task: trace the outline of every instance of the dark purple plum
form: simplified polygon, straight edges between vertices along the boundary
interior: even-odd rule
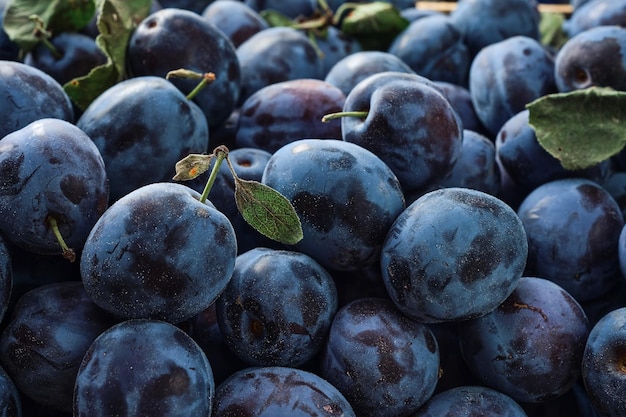
[[[233,44],[224,32],[198,14],[188,10],[176,8],[164,8],[151,13],[134,30],[128,43],[128,65],[133,76],[153,75],[164,78],[169,71],[182,68],[202,73],[213,72],[216,78],[193,99],[202,110],[210,126],[215,126],[226,120],[237,105],[241,86],[242,76],[238,58]],[[172,79],[172,82],[187,95],[198,84],[197,80]]]
[[[524,276],[511,295],[493,311],[481,317],[460,323],[460,340],[462,354],[469,368],[483,385],[496,389],[517,401],[528,402],[541,402],[556,398],[567,392],[580,377],[582,356],[589,331],[588,320],[580,304],[565,290],[553,282],[542,278]]]
[[[464,130],[470,130],[485,135],[491,140],[493,141],[492,137],[486,130],[476,113],[471,97],[470,91],[465,87],[455,84],[439,81],[434,81],[434,83],[438,89],[450,103],[459,116]]]
[[[605,180],[600,183],[611,195],[616,201],[622,210],[622,214],[626,219],[626,171],[619,170],[611,172]]]
[[[77,122],[77,126],[87,133],[99,150],[105,163],[110,189],[109,201],[113,202],[139,187],[152,183],[169,181],[175,175],[175,164],[190,153],[207,153],[209,144],[209,130],[206,119],[198,106],[187,98],[176,86],[164,78],[153,76],[142,76],[129,79],[116,84],[106,90],[87,107]]]
[[[201,14],[204,9],[215,0],[158,0],[161,9],[162,8],[177,8],[191,11],[196,13]],[[154,0],[155,3],[157,0]]]
[[[207,416],[211,415],[215,386],[211,367],[204,352],[189,336],[176,326],[162,321],[134,319],[122,322],[106,330],[95,339],[86,352],[79,367],[75,385],[73,417],[130,417],[149,416],[172,417]]]
[[[14,250],[14,245],[11,245],[6,238],[0,235],[0,323],[4,319],[7,312],[12,307],[11,303],[14,297],[15,275],[14,260],[15,262]]]
[[[423,189],[441,181],[450,171],[460,155],[462,144],[462,129],[457,114],[447,99],[418,75],[391,71],[372,75],[361,81],[352,89],[346,98],[343,112],[367,112],[367,117],[343,117],[341,121],[342,137],[344,141],[357,144],[371,151],[386,163],[399,180],[404,191]]]
[[[463,86],[467,86],[469,70],[472,58],[460,32],[448,15],[435,15],[419,19],[413,22],[401,33],[396,36],[387,51],[402,59],[406,63],[418,74],[435,81],[447,82]]]
[[[588,1],[575,8],[571,15],[563,24],[563,28],[568,36],[571,38],[584,31],[595,27],[611,25],[626,26],[626,0],[594,0],[593,2]]]
[[[272,417],[328,417],[332,416],[351,417],[357,417],[347,399],[331,384],[316,374],[301,369],[286,367],[256,367],[242,370],[234,374],[216,388],[212,417],[233,417],[237,416]]]
[[[594,181],[580,178],[571,178],[552,181],[539,186],[524,199],[517,211],[526,232],[529,247],[525,275],[542,277],[553,281],[565,289],[581,303],[601,296],[611,291],[620,279],[618,248],[619,235],[624,225],[620,207],[608,192]]]
[[[338,62],[353,53],[362,51],[363,49],[357,39],[346,34],[337,27],[333,26],[327,26],[325,35],[317,36],[315,40],[318,47],[322,54],[322,78],[325,78],[333,66]]]
[[[40,404],[58,411],[71,412],[72,408],[74,385],[79,366],[83,356],[93,341],[104,331],[116,323],[115,318],[95,305],[79,281],[66,281],[37,287],[20,298],[7,325],[0,336],[0,358],[3,367],[23,394]]]
[[[337,87],[347,96],[355,85],[369,76],[382,72],[390,71],[415,74],[411,67],[400,58],[388,52],[371,50],[362,50],[350,54],[335,63],[326,74],[325,81]]]
[[[202,17],[206,19],[227,35],[235,47],[237,47],[251,36],[260,31],[270,27],[266,20],[262,18],[260,14],[245,3],[239,0],[213,0],[202,12]]]
[[[507,120],[524,109],[527,104],[547,94],[556,92],[554,59],[539,41],[533,38],[525,36],[515,36],[492,44],[480,50],[472,62],[469,74],[469,89],[476,114],[490,134],[495,136]],[[527,3],[529,0],[520,0]]]
[[[244,3],[254,10],[258,12],[265,10],[274,10],[292,19],[306,17],[310,17],[318,8],[317,0],[292,0],[288,2],[285,2],[281,0],[243,0]]]
[[[258,247],[242,254],[237,257],[232,277],[225,289],[216,302],[217,319],[226,344],[243,360],[250,365],[300,367],[315,356],[324,342],[337,308],[337,290],[331,275],[309,256],[299,252]]]
[[[224,337],[219,327],[215,302],[206,309],[186,322],[178,324],[186,331],[199,346],[203,351],[207,357],[211,366],[214,379],[216,385],[224,381],[227,377],[240,370],[247,368],[249,365],[238,357],[225,342]]]
[[[586,30],[571,38],[559,49],[555,59],[555,79],[559,92],[565,92],[587,88],[592,86],[609,87],[622,91],[626,90],[626,28],[618,26],[600,26]]]
[[[72,103],[60,84],[46,73],[36,68],[20,62],[3,60],[0,63],[0,139],[10,133],[20,129],[35,121],[45,118],[54,118],[74,122],[74,112]]]
[[[377,262],[384,238],[392,223],[405,207],[404,196],[397,178],[386,164],[372,152],[355,144],[339,140],[327,139],[300,139],[284,146],[274,153],[267,164],[263,175],[262,182],[278,191],[290,200],[301,220],[304,237],[294,248],[308,255],[329,270],[356,270]]]
[[[493,310],[510,295],[521,278],[526,260],[528,245],[522,224],[513,209],[494,196],[480,191],[466,188],[444,188],[426,193],[408,206],[397,218],[388,233],[382,248],[381,267],[384,281],[391,298],[401,311],[416,320],[429,323],[456,321],[482,316]]]
[[[107,57],[97,45],[94,38],[84,34],[76,32],[63,32],[53,37],[49,41],[54,47],[56,51],[60,56],[56,56],[49,47],[40,43],[24,57],[24,63],[40,69],[49,75],[62,85],[75,78],[87,75],[94,67],[107,63]]]
[[[582,363],[582,378],[585,388],[593,403],[601,413],[602,416],[622,416],[626,407],[626,402],[622,394],[626,386],[626,307],[621,307],[608,313],[599,320],[593,327],[586,342]]]
[[[174,183],[154,183],[135,190],[115,202],[98,220],[87,239],[81,259],[81,276],[87,292],[97,305],[117,316],[124,318],[151,318],[176,323],[186,320],[198,314],[212,304],[225,287],[231,277],[236,257],[236,238],[232,226],[226,217],[209,203],[199,202],[200,194],[186,186]]]
[[[411,415],[411,417],[474,417],[478,416],[485,417],[527,417],[523,408],[512,398],[497,390],[477,385],[455,387],[439,393],[431,398],[417,413]]]
[[[540,16],[535,2],[527,0],[462,0],[451,14],[452,21],[461,33],[472,58],[483,48],[490,45],[515,36],[524,36],[539,40],[539,24]]]
[[[506,121],[499,131],[495,139],[496,153],[500,168],[504,170],[516,184],[528,193],[541,185],[554,180],[566,178],[586,178],[601,183],[607,178],[611,171],[611,163],[607,160],[588,168],[577,170],[567,170],[562,166],[560,161],[554,157],[543,148],[538,141],[534,130],[529,123],[529,110],[525,109],[519,112]]]
[[[261,149],[271,153],[290,142],[307,137],[341,139],[341,123],[337,120],[322,124],[321,120],[324,115],[341,111],[346,99],[342,91],[327,82],[317,79],[297,79],[271,84],[260,89],[245,100],[241,106],[236,135],[236,147],[252,147]]]
[[[66,244],[77,252],[81,250],[92,227],[107,207],[109,193],[107,176],[103,159],[97,147],[86,133],[69,122],[54,118],[46,118],[34,122],[0,139],[0,229],[9,241],[28,251],[44,255],[57,255],[63,252],[59,242],[52,229],[50,221],[54,219]]]
[[[10,377],[2,367],[0,367],[0,415],[3,417],[20,417],[27,415],[22,413],[23,409],[22,404],[23,402],[20,396],[20,394],[16,386]]]
[[[495,196],[499,196],[500,186],[500,172],[496,160],[496,151],[494,143],[489,139],[481,134],[470,130],[464,129],[463,134],[462,146],[459,157],[448,174],[439,184],[442,187],[459,187],[475,189]]]
[[[290,27],[271,27],[257,33],[249,38],[236,49],[236,55],[239,61],[241,69],[241,92],[239,100],[240,104],[261,88],[279,82],[304,78],[323,79],[322,61],[313,44],[304,32]]]
[[[332,323],[323,354],[320,375],[340,390],[360,417],[406,416],[417,411],[432,395],[437,384],[439,369],[439,350],[435,336],[427,326],[412,320],[398,311],[390,300],[377,298],[362,298],[349,303],[338,311]]]

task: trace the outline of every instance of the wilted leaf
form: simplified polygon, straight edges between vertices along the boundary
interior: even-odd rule
[[[192,180],[208,170],[214,155],[191,154],[176,163],[175,168],[176,173],[172,180],[183,181]]]
[[[538,99],[527,105],[529,112],[529,122],[535,131],[537,139],[541,146],[561,162],[564,168],[570,170],[584,169],[597,164],[620,152],[626,143],[626,92],[616,91],[610,88],[592,87],[567,93],[551,94]]]
[[[409,26],[410,22],[401,15],[401,11],[391,3],[379,1],[359,4],[346,3],[338,9],[336,16],[340,22],[339,26],[342,32],[356,38],[361,44],[364,49],[377,49],[386,50],[388,46],[394,38]],[[343,6],[348,10],[344,17]]]
[[[99,34],[96,39],[98,45],[108,58],[108,62],[95,68],[88,74],[72,80],[63,86],[65,91],[79,108],[84,110],[92,101],[108,88],[125,78],[126,54],[128,43],[131,35],[136,26],[148,15],[152,4],[152,0],[96,0],[98,15],[97,23]]]
[[[85,27],[93,17],[96,9],[94,0],[12,0],[7,4],[3,21],[3,28],[11,40],[18,44],[23,53],[27,53],[37,45],[40,39],[34,31],[35,23],[31,18],[32,14],[38,16],[43,22],[46,30],[54,35],[67,31],[78,31]]]
[[[539,27],[541,42],[544,45],[557,50],[569,39],[563,28],[563,24],[565,21],[564,15],[559,13],[546,12],[542,12]]]
[[[272,188],[256,181],[246,180],[235,177],[235,198],[238,209],[244,219],[259,232],[269,238],[284,244],[293,245],[300,241],[303,237],[303,233],[298,215],[288,199]]]

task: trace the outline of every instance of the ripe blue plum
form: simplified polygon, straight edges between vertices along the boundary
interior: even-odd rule
[[[237,372],[217,387],[212,417],[254,416],[259,417],[325,417],[330,416],[357,417],[350,404],[342,394],[331,384],[316,374],[301,369],[285,367],[254,367]]]
[[[318,4],[316,0],[292,0],[287,3],[281,0],[243,0],[246,5],[258,12],[269,9],[277,11],[286,16],[293,19],[311,16],[318,8]]]
[[[338,62],[353,53],[362,51],[363,49],[357,39],[346,34],[340,28],[333,26],[328,26],[324,35],[315,39],[317,46],[322,54],[322,78],[325,78],[333,66]]]
[[[10,133],[20,129],[35,121],[45,118],[54,118],[73,122],[75,117],[71,101],[60,84],[49,75],[39,69],[20,62],[2,60],[0,64],[0,139]]]
[[[492,44],[480,50],[472,62],[469,74],[469,89],[476,113],[488,132],[495,137],[502,126],[508,119],[525,109],[526,104],[547,94],[556,92],[554,59],[538,40],[525,36],[515,36]],[[527,4],[529,0],[521,0]]]
[[[38,45],[24,57],[24,63],[40,69],[49,75],[62,85],[77,77],[87,75],[92,68],[107,63],[107,57],[97,45],[94,38],[84,34],[76,32],[63,32],[51,38],[49,41],[54,47],[56,52],[54,52],[47,46],[41,43]],[[55,53],[61,54],[57,57]]]
[[[463,0],[458,3],[458,7],[451,13],[451,18],[461,33],[472,57],[476,56],[481,49],[494,43],[516,36],[524,36],[539,40],[539,23],[540,17],[535,2],[524,0]]]
[[[586,30],[571,38],[559,49],[555,59],[555,79],[559,92],[567,92],[594,86],[609,87],[622,91],[626,90],[626,27],[615,26],[600,26]]]
[[[204,153],[208,151],[209,141],[209,133],[207,121],[199,107],[191,101],[173,84],[164,78],[153,76],[140,76],[120,82],[107,89],[90,104],[76,123],[93,141],[99,150],[105,163],[110,189],[109,201],[113,202],[139,187],[152,183],[169,181],[174,175],[174,165],[181,159],[191,153]]]
[[[594,0],[593,2],[588,1],[575,8],[570,16],[563,24],[563,28],[567,35],[571,38],[584,31],[595,27],[611,25],[626,26],[626,0]]]
[[[227,35],[233,44],[235,48],[254,34],[270,27],[266,20],[262,18],[260,14],[244,2],[237,0],[215,0],[210,2],[206,8],[202,11],[202,17],[206,19]]]
[[[22,417],[22,410],[23,412],[22,401],[19,391],[10,377],[2,367],[0,367],[0,414],[4,417]]]
[[[340,60],[333,65],[325,76],[324,80],[329,83],[337,87],[347,96],[355,85],[369,76],[379,73],[390,71],[415,74],[411,67],[400,58],[388,52],[372,50],[362,50],[350,54]]]
[[[249,365],[300,367],[315,356],[321,348],[337,309],[337,290],[331,275],[309,256],[299,252],[259,247],[238,255],[232,277],[224,291],[216,301],[217,319],[226,344]]]
[[[463,86],[467,86],[469,70],[472,58],[460,32],[448,15],[434,15],[416,20],[409,25],[404,31],[396,36],[387,51],[397,56],[410,66],[416,73],[434,81],[443,81]]]
[[[234,46],[226,34],[200,15],[189,10],[174,8],[163,8],[152,13],[140,22],[131,35],[128,46],[128,66],[133,77],[149,75],[163,77],[170,71],[183,68],[201,73],[213,72],[216,79],[193,98],[202,110],[210,126],[215,126],[226,120],[236,106],[240,93],[242,73]],[[198,84],[197,80],[176,79],[172,82],[187,95]]]
[[[539,186],[548,182],[559,179],[576,177],[589,179],[601,183],[607,178],[611,171],[611,163],[607,160],[588,168],[577,170],[568,170],[564,168],[559,160],[547,152],[539,143],[534,130],[529,123],[529,110],[522,110],[506,121],[498,132],[495,140],[496,152],[499,165],[520,188],[527,194]]]
[[[336,387],[348,400],[357,414],[363,417],[386,416],[405,416],[415,412],[431,397],[437,384],[439,368],[439,348],[435,337],[427,326],[412,320],[397,310],[390,300],[378,298],[362,298],[351,302],[338,311],[333,321],[323,353],[320,375]]]
[[[489,140],[494,140],[488,133],[482,124],[475,111],[469,90],[465,87],[459,85],[441,81],[434,81],[434,83],[437,88],[448,100],[458,115],[464,130],[469,130],[488,136]]]
[[[109,193],[106,169],[100,152],[88,135],[70,122],[53,118],[45,118],[34,122],[4,137],[0,142],[0,229],[12,243],[28,251],[44,255],[55,255],[63,253],[50,221],[54,219],[66,244],[76,251],[80,251],[92,227],[107,207]]]
[[[13,296],[15,283],[14,274],[14,267],[13,267],[15,258],[12,249],[15,249],[9,244],[7,239],[0,235],[0,322],[4,319],[5,315],[11,306],[10,305]]]
[[[517,401],[528,402],[541,402],[556,398],[566,393],[580,377],[582,356],[589,331],[588,320],[580,304],[561,287],[551,281],[542,278],[523,276],[509,297],[493,311],[481,317],[460,323],[460,340],[462,354],[469,368],[484,385],[500,391]]]
[[[401,311],[417,321],[432,323],[463,320],[485,315],[494,309],[512,293],[522,275],[526,261],[528,246],[523,226],[513,209],[496,197],[480,191],[466,188],[443,188],[425,194],[414,201],[398,216],[388,233],[382,249],[381,266],[384,281],[391,298]]]
[[[371,151],[387,164],[397,177],[404,191],[424,189],[442,180],[450,171],[460,155],[462,146],[462,128],[456,112],[446,98],[418,75],[401,73],[392,71],[371,75],[357,84],[347,95],[343,112],[368,112],[366,117],[343,117],[341,121],[342,137],[344,141],[357,144]]]
[[[499,391],[487,387],[476,385],[455,387],[439,393],[431,398],[419,411],[410,417],[472,417],[476,416],[489,417],[528,417],[524,410],[515,400]]]
[[[405,207],[404,195],[397,178],[386,164],[376,155],[364,148],[352,143],[331,139],[300,139],[284,146],[275,152],[268,162],[261,181],[278,191],[290,200],[301,220],[304,237],[294,248],[308,255],[329,270],[357,270],[377,261],[383,241],[392,223]]]
[[[463,132],[462,146],[459,157],[449,173],[439,184],[441,187],[459,187],[475,189],[495,196],[499,196],[500,186],[500,173],[499,168],[496,162],[496,149],[494,144],[491,140],[479,133],[465,129]]]
[[[274,83],[302,78],[321,79],[323,70],[321,58],[312,43],[304,32],[288,27],[271,27],[255,34],[249,38],[236,49],[236,53],[241,69],[241,93],[239,99],[239,105],[254,93],[264,87]]]
[[[586,390],[594,404],[603,416],[610,416],[615,417],[623,415],[626,406],[626,402],[623,394],[626,384],[626,307],[620,307],[606,314],[593,326],[587,340],[582,361],[582,379]]]
[[[205,354],[210,363],[215,384],[218,385],[235,372],[242,370],[250,366],[238,357],[225,342],[217,320],[216,303],[212,303],[209,307],[187,321],[178,325],[195,341]]]
[[[83,288],[82,283],[75,281],[65,281],[35,288],[20,298],[9,321],[0,336],[0,359],[4,368],[11,377],[20,392],[40,404],[58,411],[71,412],[72,408],[74,385],[80,362],[92,342],[104,331],[117,322],[114,317],[95,305]]]
[[[212,304],[225,287],[231,277],[236,257],[236,237],[232,226],[226,217],[211,205],[199,201],[200,194],[186,186],[174,183],[153,183],[135,190],[118,200],[100,217],[87,238],[81,258],[81,277],[86,290],[97,305],[117,316],[124,318],[152,318],[177,323],[191,318]]]
[[[134,319],[122,322],[111,327],[99,335],[89,347],[81,362],[76,379],[73,413],[74,417],[148,416],[173,417],[210,416],[215,392],[215,385],[210,364],[200,347],[178,327],[162,321]]]
[[[517,211],[526,232],[529,247],[525,275],[537,276],[551,280],[561,286],[581,303],[601,296],[612,290],[620,278],[618,247],[619,236],[624,224],[620,207],[609,193],[597,183],[584,178],[570,178],[548,182],[536,188],[523,200]]]
[[[271,153],[290,142],[307,137],[341,139],[341,122],[336,120],[325,123],[319,122],[324,115],[341,111],[345,102],[345,96],[337,87],[318,79],[297,79],[271,84],[258,90],[244,101],[241,106],[236,135],[236,147],[255,147]]]

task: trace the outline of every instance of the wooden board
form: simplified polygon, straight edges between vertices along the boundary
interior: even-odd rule
[[[452,12],[456,7],[456,2],[440,1],[424,1],[418,0],[417,4],[417,8],[423,10],[429,10],[447,13]],[[544,12],[559,13],[567,15],[571,14],[573,10],[573,6],[570,4],[548,4],[540,3],[538,6],[540,12]]]

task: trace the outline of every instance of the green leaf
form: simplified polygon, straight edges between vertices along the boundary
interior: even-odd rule
[[[393,39],[405,29],[409,26],[410,22],[401,15],[401,11],[391,3],[379,1],[365,3],[344,3],[337,11],[336,16],[339,20],[339,27],[341,31],[348,35],[353,36],[360,42],[364,49],[373,49],[386,50]],[[348,10],[344,18],[344,10]]]
[[[597,164],[620,152],[626,143],[626,92],[617,91],[606,87],[592,87],[585,89],[547,95],[528,104],[529,116],[529,123],[534,130],[538,141],[543,148],[560,161],[564,168],[570,170],[584,169]]]
[[[106,63],[95,68],[85,76],[74,79],[64,85],[65,91],[79,108],[83,110],[97,97],[103,92],[110,87],[126,78],[126,51],[131,34],[135,28],[149,13],[153,0],[96,0],[98,15],[97,23],[99,34],[95,40],[108,59]]]
[[[561,48],[564,43],[569,39],[563,28],[563,25],[565,21],[565,17],[562,13],[542,12],[539,26],[540,38],[543,45],[557,50]]]
[[[33,49],[39,42],[39,37],[35,30],[35,23],[29,16],[36,15],[43,21],[47,31],[51,32],[53,35],[68,31],[78,31],[86,26],[93,17],[96,9],[94,0],[12,0],[7,4],[3,21],[3,27],[10,39],[17,43],[24,54]]]
[[[297,243],[304,237],[299,217],[288,199],[272,188],[256,181],[241,179],[235,176],[235,198],[237,206],[244,219],[259,232],[269,238],[284,244],[292,245]]]
[[[269,10],[261,10],[259,13],[263,19],[267,22],[269,26],[274,27],[289,27],[293,26],[295,22],[291,19],[283,14],[275,10],[267,9]]]
[[[191,154],[176,163],[175,168],[176,173],[172,180],[183,181],[192,180],[208,170],[212,162],[214,154],[207,155],[199,154]]]

